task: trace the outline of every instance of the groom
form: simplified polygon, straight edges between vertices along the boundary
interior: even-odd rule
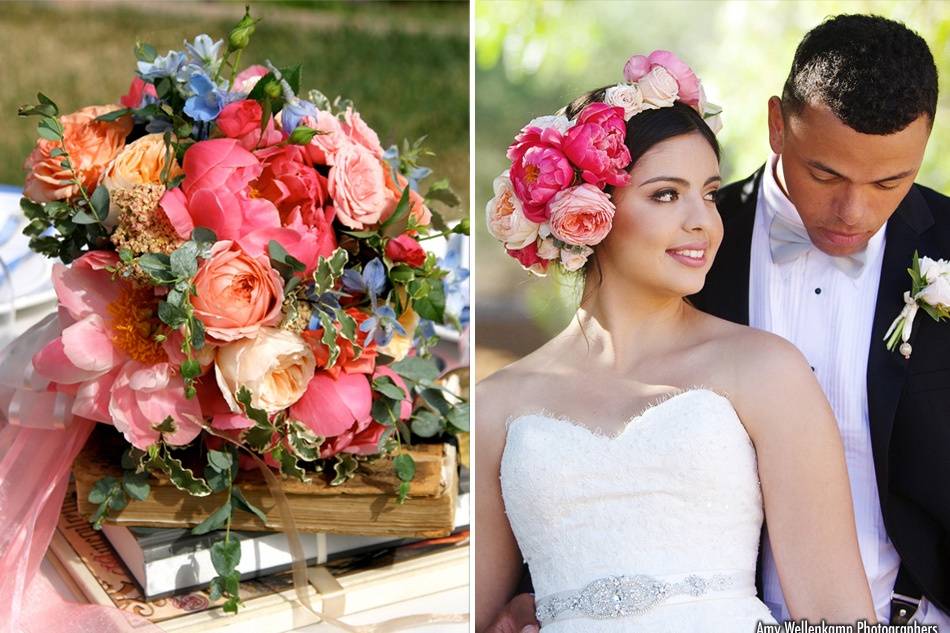
[[[690,298],[698,308],[723,318],[773,332],[793,342],[808,359],[835,412],[845,449],[860,550],[879,620],[896,624],[910,620],[937,624],[950,633],[950,323],[937,323],[921,312],[912,328],[910,359],[885,348],[884,333],[904,307],[903,293],[911,289],[910,267],[915,253],[935,259],[950,259],[950,199],[914,183],[935,117],[938,75],[926,42],[901,24],[876,16],[844,15],[830,19],[807,34],[798,47],[782,95],[768,101],[771,159],[750,178],[723,188],[718,205],[724,224],[724,239],[702,292]],[[759,593],[779,621],[789,618],[766,534],[759,566]],[[516,597],[497,621],[492,633],[520,633],[535,626],[525,595]]]

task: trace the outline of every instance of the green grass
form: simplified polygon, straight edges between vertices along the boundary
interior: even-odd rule
[[[360,3],[358,7],[310,5],[305,9],[283,3],[252,3],[252,15],[263,19],[243,57],[242,66],[270,59],[279,66],[303,64],[303,89],[316,88],[331,97],[339,95],[352,99],[366,121],[377,131],[384,146],[428,134],[427,147],[437,154],[427,163],[435,169],[435,178],[447,177],[463,199],[462,213],[467,213],[469,164],[468,125],[468,9],[456,3]],[[221,5],[141,3],[135,5],[87,4],[4,3],[0,31],[0,62],[3,68],[0,108],[5,133],[0,138],[0,183],[23,185],[22,164],[35,142],[35,120],[17,118],[16,105],[33,102],[38,90],[52,97],[65,113],[87,105],[116,102],[126,91],[135,69],[133,46],[138,39],[152,44],[161,52],[182,47],[182,40],[204,32],[215,38],[223,37],[244,12],[239,3]]]

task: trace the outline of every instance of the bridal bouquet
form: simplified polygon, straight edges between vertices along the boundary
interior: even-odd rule
[[[459,202],[444,180],[431,185],[423,196],[419,184],[431,171],[418,163],[426,153],[419,142],[383,150],[377,135],[348,100],[330,100],[315,89],[302,94],[300,66],[239,66],[256,23],[247,13],[223,41],[202,35],[163,56],[147,44],[136,45],[137,72],[120,104],[88,106],[65,116],[45,94],[18,114],[38,117],[38,141],[29,157],[22,205],[33,250],[61,261],[52,272],[60,309],[56,335],[32,357],[33,369],[55,391],[71,398],[70,414],[115,426],[129,444],[122,458],[124,477],[101,479],[88,498],[100,508],[92,518],[97,527],[109,512],[149,495],[149,473],[162,473],[178,488],[195,497],[228,490],[227,502],[195,529],[202,532],[229,526],[233,510],[261,515],[234,483],[239,464],[259,460],[286,476],[304,480],[323,470],[339,484],[355,473],[361,461],[392,453],[415,436],[428,437],[468,430],[468,404],[439,382],[440,370],[429,350],[438,341],[434,326],[459,326],[464,299],[457,296],[468,270],[444,266],[423,245],[426,240],[468,232],[467,221],[449,229],[432,204],[455,206]],[[211,592],[230,597],[236,610],[238,542],[228,539],[214,548],[219,576]],[[404,501],[415,469],[411,456],[401,452],[393,461]]]

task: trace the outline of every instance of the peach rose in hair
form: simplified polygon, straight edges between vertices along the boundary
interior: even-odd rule
[[[550,228],[553,235],[567,244],[593,246],[602,241],[611,229],[615,208],[608,195],[596,186],[587,183],[561,191],[553,198],[549,205],[551,211]]]

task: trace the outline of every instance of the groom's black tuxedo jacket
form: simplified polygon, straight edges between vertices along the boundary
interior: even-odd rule
[[[921,311],[915,321],[910,342],[913,349],[910,360],[885,348],[884,333],[904,306],[903,293],[911,289],[910,268],[914,252],[933,259],[950,259],[950,198],[915,183],[887,223],[885,249],[869,350],[867,385],[870,431],[881,506],[887,531],[908,573],[929,600],[945,612],[950,612],[950,321],[938,323]],[[702,291],[690,299],[701,310],[737,323],[749,324],[750,253],[759,183],[762,169],[748,179],[722,188],[717,204],[724,224],[724,238]]]

